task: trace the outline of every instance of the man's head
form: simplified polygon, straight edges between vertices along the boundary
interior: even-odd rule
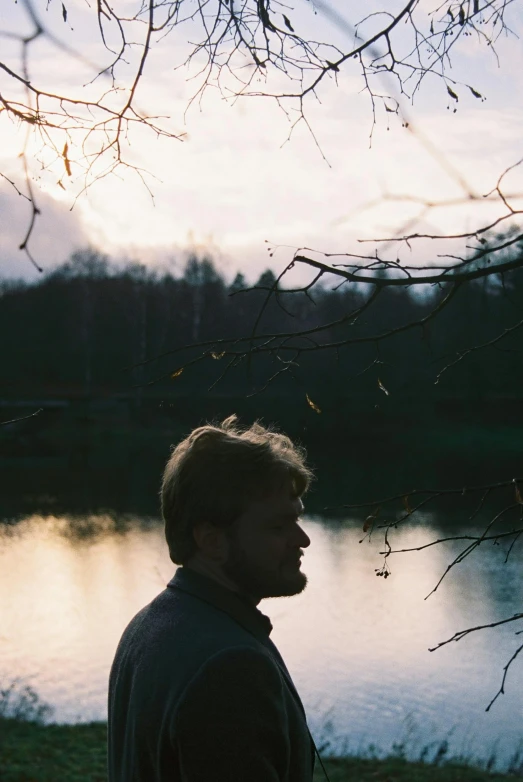
[[[298,594],[304,589],[307,579],[298,566],[302,548],[308,547],[310,541],[297,522],[304,507],[301,500],[313,476],[305,461],[305,452],[286,436],[268,429],[257,423],[246,429],[241,430],[234,415],[219,425],[208,425],[196,429],[174,449],[165,469],[162,487],[162,510],[171,559],[176,563],[194,567],[213,576],[226,585],[250,595],[256,602],[264,597]]]

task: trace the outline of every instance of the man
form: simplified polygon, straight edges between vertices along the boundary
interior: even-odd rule
[[[278,650],[270,640],[271,621],[255,607],[262,598],[294,595],[303,591],[308,579],[300,568],[300,559],[311,541],[299,524],[303,497],[312,477],[303,451],[287,437],[256,424],[242,431],[233,415],[218,426],[206,425],[195,430],[174,449],[165,469],[162,486],[162,510],[171,560],[180,566],[165,590],[135,616],[122,636],[111,671],[109,687],[109,782],[311,782],[314,768],[314,745],[308,729],[303,705]]]

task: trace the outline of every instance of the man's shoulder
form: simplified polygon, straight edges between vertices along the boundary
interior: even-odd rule
[[[227,614],[189,594],[175,593],[169,589],[161,593],[132,619],[122,636],[111,668],[110,691],[134,692],[139,702],[151,702],[160,711],[168,706],[174,715],[177,703],[189,684],[199,679],[199,674],[203,674],[203,682],[209,675],[212,682],[223,677],[224,682],[234,677],[234,670],[256,670],[258,681],[267,676],[267,666],[274,666],[264,645]]]
[[[147,657],[164,657],[167,653],[170,659],[205,660],[225,649],[237,647],[264,650],[264,646],[228,613],[190,594],[177,590],[166,588],[146,606],[137,613],[129,623],[122,636],[119,648]]]

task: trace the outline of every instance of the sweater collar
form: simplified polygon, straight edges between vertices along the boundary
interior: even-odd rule
[[[250,602],[247,597],[226,588],[212,579],[186,567],[180,566],[169,583],[168,587],[186,592],[212,605],[228,614],[247,630],[263,642],[270,634],[272,630],[272,624],[269,618],[265,615]]]

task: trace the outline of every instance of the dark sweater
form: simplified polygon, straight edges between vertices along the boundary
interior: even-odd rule
[[[109,685],[109,731],[108,754],[109,782],[311,782],[313,773],[314,753],[303,706],[279,652],[269,638],[272,627],[269,619],[235,593],[187,568],[179,568],[167,588],[135,616],[124,632],[112,666]]]

